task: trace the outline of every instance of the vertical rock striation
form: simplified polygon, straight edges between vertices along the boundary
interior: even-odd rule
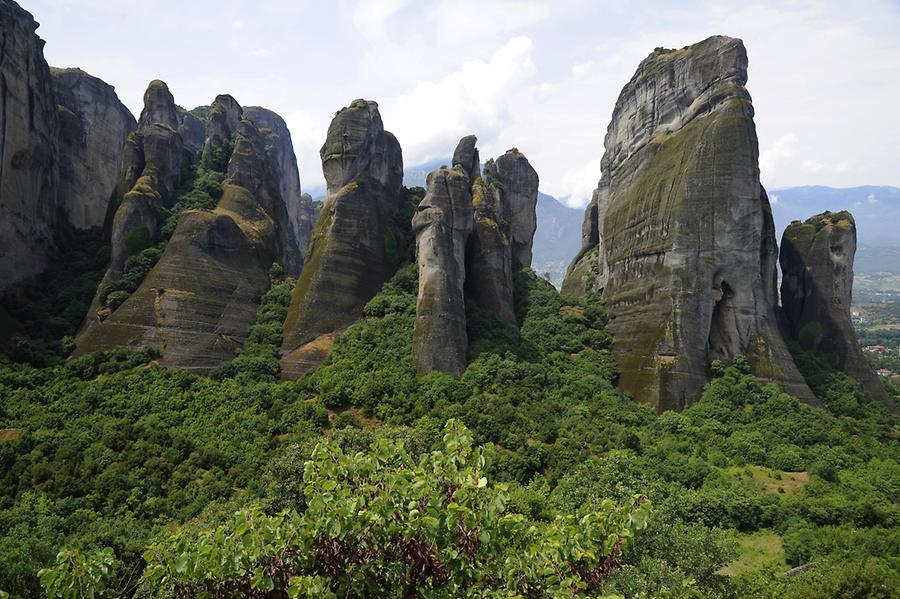
[[[851,296],[853,280],[853,266],[857,239],[854,219],[848,211],[835,213],[826,212],[812,217],[803,222],[793,221],[783,233],[780,260],[782,274],[781,293],[783,312],[792,338],[800,341],[809,349],[834,355],[836,359],[836,367],[857,380],[869,394],[896,413],[897,407],[872,369],[859,347],[850,317]]]
[[[336,114],[330,125],[325,143],[320,151],[327,188],[326,198],[312,235],[304,267],[295,289],[284,327],[282,370],[285,377],[296,378],[316,363],[306,360],[305,346],[320,337],[338,332],[360,317],[364,306],[393,274],[400,263],[397,249],[399,237],[394,225],[394,218],[403,201],[402,184],[402,155],[400,145],[392,134],[384,130],[377,104],[370,101],[356,100]]]
[[[413,361],[418,374],[439,371],[458,376],[465,370],[467,362],[466,302],[471,301],[511,328],[517,327],[514,303],[513,273],[530,265],[532,241],[535,230],[538,176],[523,154],[514,148],[496,160],[487,160],[482,174],[475,136],[467,136],[460,141],[454,153],[452,168],[443,167],[429,174],[426,193],[413,219],[419,268],[419,288],[413,344]]]
[[[77,68],[62,69],[50,68],[60,123],[59,150],[59,181],[58,204],[66,215],[68,221],[77,228],[84,229],[103,225],[109,202],[116,185],[116,179],[126,138],[136,127],[136,121],[130,112],[119,100],[113,87]]]
[[[747,55],[741,40],[716,36],[680,50],[656,49],[641,65],[620,94],[606,135],[601,180],[588,211],[582,252],[570,268],[563,290],[602,289],[616,342],[615,352],[621,371],[620,386],[639,401],[653,405],[657,410],[680,409],[697,399],[706,380],[709,361],[747,355],[754,374],[781,384],[786,390],[806,401],[816,402],[792,360],[776,323],[775,259],[777,255],[771,211],[759,181],[758,150],[751,100],[746,88]]]
[[[58,170],[58,134],[59,126],[49,67],[43,57],[44,42],[35,33],[38,25],[31,15],[11,0],[0,0],[0,291],[37,274],[43,269],[52,245],[57,212]]]

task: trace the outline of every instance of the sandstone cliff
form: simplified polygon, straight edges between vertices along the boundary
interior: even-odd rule
[[[356,100],[336,114],[329,127],[326,140],[320,152],[327,186],[326,198],[312,234],[305,265],[294,291],[284,328],[282,370],[285,377],[294,379],[321,359],[307,360],[307,345],[320,337],[338,332],[360,317],[364,306],[381,288],[399,265],[398,244],[400,235],[393,220],[406,196],[402,192],[402,155],[400,145],[392,134],[384,130],[377,104],[370,101]]]
[[[419,288],[413,344],[413,362],[418,373],[441,371],[458,376],[465,370],[467,362],[466,302],[471,301],[511,328],[517,327],[514,302],[513,273],[530,265],[532,242],[536,226],[535,213],[537,198],[538,176],[523,154],[514,147],[496,160],[487,160],[482,174],[475,136],[467,136],[460,141],[454,153],[452,168],[443,167],[429,174],[426,193],[413,219],[419,269]]]
[[[163,81],[152,81],[144,98],[145,105],[136,131],[127,138],[117,190],[121,194],[111,228],[113,251],[110,267],[77,342],[76,355],[119,346],[155,346],[161,350],[161,364],[205,373],[232,356],[243,343],[256,314],[261,295],[269,288],[269,267],[299,250],[288,242],[290,224],[282,194],[281,168],[267,147],[267,136],[249,120],[243,118],[243,109],[231,96],[219,95],[202,118],[180,109]],[[118,289],[132,275],[126,271],[130,260],[146,260],[158,255],[158,261],[122,303],[110,303],[109,289]],[[185,192],[185,177],[194,172],[194,188]],[[221,186],[208,187],[216,178],[225,180]],[[196,123],[203,126],[202,139],[197,136]],[[204,196],[211,203],[191,204]]]
[[[39,273],[45,265],[53,240],[56,219],[58,176],[58,119],[49,68],[43,56],[44,42],[35,33],[38,26],[31,15],[11,0],[0,0],[0,290]]]
[[[602,288],[612,331],[616,336],[615,354],[621,369],[620,387],[659,410],[680,409],[698,398],[711,360],[748,355],[753,373],[781,384],[788,391],[806,401],[816,402],[793,362],[776,324],[775,260],[777,255],[770,206],[759,181],[758,150],[751,100],[746,88],[747,54],[740,40],[717,36],[679,50],[658,49],[642,62],[619,96],[605,140],[601,181],[588,211],[584,234],[585,244],[563,287],[568,292]]]
[[[416,236],[417,257],[419,268],[419,285],[413,341],[413,362],[418,373],[437,371],[446,372],[459,376],[466,367],[468,340],[466,328],[466,310],[464,288],[466,280],[466,247],[474,227],[472,200],[472,165],[458,162],[458,149],[452,168],[441,168],[428,175],[425,194],[411,222]],[[474,150],[474,136],[460,141],[461,146],[470,142]]]
[[[850,316],[854,258],[856,250],[856,226],[851,213],[845,211],[836,213],[827,212],[811,217],[804,222],[793,221],[783,233],[780,260],[782,272],[781,294],[783,311],[791,336],[802,343],[808,349],[831,354],[836,357],[836,367],[857,380],[874,397],[893,411],[898,411],[896,406],[859,348]]]
[[[80,229],[103,225],[115,186],[125,140],[136,127],[136,120],[118,98],[113,87],[77,68],[62,69],[50,68],[60,122],[58,204],[71,224]]]
[[[312,232],[312,227],[318,215],[316,208],[311,201],[305,200],[302,195],[297,162],[294,152],[290,133],[285,122],[279,115],[268,109],[253,106],[244,108],[244,115],[266,136],[266,147],[272,161],[277,166],[281,197],[284,203],[289,223],[288,232],[288,247],[295,250],[288,253],[284,266],[287,272],[293,276],[299,276],[302,269],[306,251]]]

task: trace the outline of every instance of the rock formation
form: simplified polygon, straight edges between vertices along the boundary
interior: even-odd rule
[[[775,262],[777,255],[771,211],[759,181],[758,150],[751,100],[746,88],[747,55],[741,40],[716,36],[680,50],[656,49],[641,65],[620,94],[606,135],[601,180],[587,215],[582,252],[570,268],[564,288],[567,292],[602,288],[615,339],[615,354],[621,370],[620,386],[639,401],[653,405],[657,410],[680,409],[699,398],[710,361],[745,354],[757,376],[778,382],[788,391],[806,401],[816,402],[792,360],[776,323]]]
[[[531,249],[535,228],[538,176],[523,154],[514,147],[496,160],[488,160],[481,174],[475,136],[467,136],[460,141],[454,153],[452,168],[443,167],[429,174],[426,193],[413,219],[419,268],[419,288],[413,344],[413,362],[418,373],[441,371],[458,376],[464,371],[467,361],[466,302],[470,300],[511,328],[517,327],[514,303],[513,273],[531,263]]]
[[[80,229],[103,225],[115,186],[125,140],[136,127],[136,120],[118,98],[113,87],[77,68],[64,69],[50,68],[60,122],[58,203],[71,224]]]
[[[464,287],[466,280],[466,246],[474,227],[472,197],[471,166],[454,161],[452,168],[441,168],[428,175],[426,193],[411,222],[416,236],[417,257],[419,268],[419,285],[413,346],[413,362],[418,373],[437,371],[446,372],[458,376],[465,370],[468,344]],[[474,136],[460,141],[463,146],[469,139],[474,149]],[[459,150],[454,157],[458,159]]]
[[[255,317],[261,295],[269,288],[269,267],[299,250],[288,245],[289,220],[282,196],[281,171],[267,148],[267,137],[249,120],[242,118],[242,108],[231,96],[219,95],[202,118],[180,109],[163,81],[152,81],[144,97],[145,105],[136,131],[128,137],[117,188],[120,198],[111,227],[112,261],[92,310],[76,342],[76,355],[119,346],[155,346],[162,351],[161,364],[205,373],[234,355],[234,350],[241,346]],[[190,164],[200,162],[205,170],[225,170],[221,195],[212,209],[191,209],[181,212],[171,238],[162,246],[166,234],[161,227],[176,202],[177,189]],[[165,248],[156,265],[120,306],[101,307],[100,300],[105,288],[121,279],[127,258],[154,244]],[[204,126],[202,139],[197,137],[196,122]]]
[[[286,209],[289,224],[288,231],[289,248],[296,248],[297,251],[288,254],[284,266],[289,274],[298,277],[302,269],[306,251],[312,232],[312,227],[318,215],[316,206],[308,199],[302,198],[298,166],[294,152],[290,133],[285,122],[278,114],[261,107],[245,107],[244,116],[254,123],[266,139],[266,148],[271,160],[277,167],[279,180],[281,184],[280,194]]]
[[[402,192],[402,157],[400,145],[392,134],[384,130],[377,104],[370,101],[356,100],[336,114],[329,127],[326,140],[320,152],[327,186],[326,198],[313,232],[307,255],[307,260],[294,291],[284,328],[282,371],[286,378],[296,378],[315,363],[306,360],[306,346],[322,336],[339,332],[361,316],[363,307],[393,274],[399,265],[398,246],[399,235],[393,222],[405,196]]]
[[[31,15],[11,0],[0,0],[0,290],[39,273],[45,265],[52,244],[56,220],[58,177],[58,120],[49,67],[43,57],[44,42],[35,33],[38,25]]]
[[[850,212],[843,211],[836,213],[827,212],[812,217],[804,222],[793,221],[783,233],[780,260],[782,274],[781,293],[783,313],[791,336],[809,349],[834,355],[836,359],[836,367],[860,382],[866,391],[894,411],[898,409],[859,348],[850,316],[851,295],[853,280],[853,266],[856,247],[856,225]]]

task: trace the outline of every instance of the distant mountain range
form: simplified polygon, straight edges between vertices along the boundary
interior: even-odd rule
[[[855,270],[859,273],[887,272],[900,275],[900,188],[885,186],[863,186],[847,188],[835,188],[823,186],[803,186],[769,190],[779,245],[784,228],[793,220],[803,220],[827,210],[834,212],[848,209],[853,215],[857,225],[859,245],[855,262]],[[569,263],[580,249],[583,210],[570,208],[552,196],[539,192],[537,207],[537,230],[535,234],[533,268],[538,273],[545,276],[558,287],[561,283]],[[404,173],[404,183],[407,187],[424,186],[429,172],[449,163],[449,159],[437,160],[407,168]]]

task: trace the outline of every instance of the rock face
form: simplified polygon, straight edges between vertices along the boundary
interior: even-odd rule
[[[284,328],[282,371],[286,378],[296,378],[311,366],[302,355],[303,347],[322,336],[340,331],[360,317],[364,306],[393,274],[400,263],[397,248],[398,238],[394,218],[403,201],[401,148],[395,137],[384,130],[377,104],[370,101],[356,100],[336,114],[329,127],[327,138],[320,152],[327,186],[326,198],[313,232],[307,255],[307,260],[294,291]]]
[[[172,207],[176,200],[176,190],[183,164],[191,159],[185,149],[181,135],[178,131],[179,119],[173,96],[164,82],[155,79],[149,85],[144,95],[144,107],[136,130],[127,137],[123,153],[122,166],[110,208],[115,210],[111,228],[112,257],[108,277],[120,278],[130,249],[140,244],[147,246],[156,242],[163,210]]]
[[[58,120],[49,67],[43,57],[44,42],[35,33],[38,25],[29,13],[11,0],[0,0],[0,290],[39,273],[45,265],[53,240],[56,218],[58,179]]]
[[[459,376],[465,368],[468,344],[466,328],[466,310],[464,289],[466,278],[466,246],[473,229],[472,182],[464,164],[454,164],[452,168],[442,168],[428,174],[426,192],[412,220],[412,226],[416,236],[417,257],[419,268],[419,285],[413,346],[413,360],[418,373],[440,371]]]
[[[102,287],[77,341],[76,355],[121,346],[155,346],[161,350],[163,365],[205,372],[233,356],[253,324],[261,295],[268,289],[270,265],[299,250],[288,242],[289,221],[282,195],[281,171],[267,147],[267,136],[249,120],[241,118],[243,109],[231,96],[219,95],[202,119],[177,107],[165,83],[152,81],[145,95],[145,106],[136,131],[127,138],[117,190],[125,190],[116,210],[111,232],[113,255],[104,285],[120,280],[127,257],[164,240],[163,223],[176,200],[176,190],[186,167],[200,160],[208,168],[225,170],[221,196],[213,209],[195,209],[182,212],[157,264],[123,303],[110,312],[108,308],[98,310]],[[203,126],[203,135],[197,137],[197,122]]]
[[[103,225],[111,195],[114,191],[125,139],[136,127],[136,120],[118,98],[113,87],[77,68],[63,69],[50,68],[60,121],[58,204],[65,213],[69,222],[76,227],[82,229]]]
[[[812,350],[833,354],[837,359],[836,366],[858,381],[875,398],[896,412],[897,408],[859,348],[850,316],[853,269],[857,235],[854,219],[848,211],[835,213],[826,212],[812,217],[804,222],[793,221],[783,233],[780,259],[782,274],[781,293],[783,312],[791,336]]]
[[[619,96],[605,140],[601,182],[587,211],[582,252],[572,265],[563,288],[568,292],[602,288],[616,343],[615,354],[621,370],[620,385],[638,401],[653,405],[658,411],[682,408],[699,398],[711,360],[747,355],[754,374],[779,383],[788,391],[806,401],[815,402],[786,348],[776,321],[775,263],[777,252],[770,208],[759,181],[758,148],[750,96],[745,88],[747,56],[741,40],[717,36],[681,50],[657,50],[644,60]]]
[[[513,272],[530,265],[537,198],[538,176],[523,154],[513,148],[496,160],[488,160],[481,174],[475,136],[467,136],[460,141],[454,153],[452,168],[443,167],[429,174],[426,193],[413,219],[419,269],[419,287],[413,345],[413,361],[418,374],[439,371],[459,376],[465,369],[467,362],[466,302],[471,301],[511,328],[517,327],[514,303]]]
[[[302,269],[306,251],[312,232],[312,227],[318,215],[316,207],[302,196],[297,162],[294,152],[290,133],[285,122],[278,114],[261,107],[245,107],[244,116],[254,123],[266,139],[266,149],[272,162],[277,166],[281,197],[283,201],[289,222],[288,233],[289,248],[297,248],[294,252],[288,254],[284,265],[288,273],[298,277]]]

